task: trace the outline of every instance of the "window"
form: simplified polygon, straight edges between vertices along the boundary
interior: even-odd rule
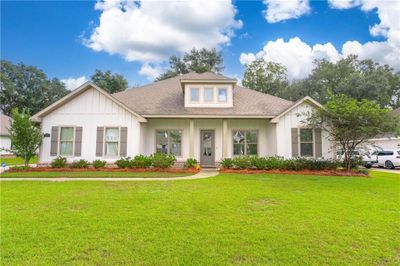
[[[172,154],[176,156],[181,156],[181,146],[182,130],[157,130],[156,133],[156,152],[164,153],[168,154]]]
[[[106,128],[105,133],[106,131],[105,138],[105,155],[108,156],[118,156],[119,154],[119,128]]]
[[[72,127],[61,127],[60,132],[60,155],[63,156],[72,156],[73,154],[73,146],[74,132],[74,128]]]
[[[210,103],[214,102],[214,89],[212,88],[204,88],[204,102],[212,102]]]
[[[233,132],[233,154],[238,156],[245,155],[257,155],[258,153],[258,132],[255,130],[236,130],[234,131]]]
[[[219,88],[218,91],[218,101],[221,102],[227,102],[227,89],[225,88]]]
[[[190,92],[192,93],[190,95],[191,99],[190,97],[191,102],[199,102],[199,88],[191,88]]]
[[[300,156],[311,157],[313,157],[314,153],[313,144],[313,129],[301,128],[300,131]]]

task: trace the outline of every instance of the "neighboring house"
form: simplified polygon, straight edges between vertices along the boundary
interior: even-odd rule
[[[11,147],[11,142],[9,134],[8,129],[10,125],[11,118],[10,117],[3,114],[0,114],[0,155],[10,155],[10,152],[9,152],[3,149],[10,149]]]
[[[392,134],[383,134],[385,135],[380,135],[374,138],[369,140],[370,144],[368,145],[371,150],[380,149],[384,150],[387,149],[399,149],[400,147],[400,137]],[[394,116],[400,116],[400,108],[396,108],[398,109],[393,110],[391,114]]]
[[[301,122],[304,118],[304,112],[316,108],[320,108],[320,104],[308,97],[295,103],[276,97],[238,86],[236,80],[210,72],[200,73],[190,73],[111,95],[91,83],[86,83],[55,103],[34,115],[33,119],[41,123],[41,128],[45,137],[40,152],[40,162],[47,163],[59,155],[67,157],[69,161],[83,158],[88,160],[103,159],[110,163],[124,156],[133,157],[138,154],[150,155],[155,152],[174,153],[179,163],[189,158],[196,158],[202,166],[215,166],[222,158],[244,155],[272,156],[277,155],[288,158],[299,156],[318,158],[332,158],[331,144],[319,129],[307,129]]]

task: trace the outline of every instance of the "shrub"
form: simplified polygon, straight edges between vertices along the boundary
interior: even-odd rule
[[[184,166],[186,168],[196,168],[198,164],[197,160],[194,158],[188,158],[185,163]]]
[[[97,169],[99,168],[103,168],[106,164],[106,161],[97,159],[98,160],[94,160],[92,163],[93,167]]]
[[[64,168],[66,166],[67,160],[65,157],[59,156],[54,159],[53,160],[51,163],[51,167],[54,168]]]
[[[154,153],[154,154],[150,156],[152,164],[153,167],[158,168],[168,168],[173,166],[176,161],[176,159],[174,155],[170,154],[158,153]]]
[[[270,157],[266,157],[265,166],[264,170],[274,170],[283,169],[284,167],[285,162],[283,158],[281,157],[276,156],[272,156]]]
[[[131,158],[129,157],[125,157],[127,158],[122,158],[118,159],[115,163],[118,167],[119,168],[126,168],[130,167],[131,163]]]
[[[249,158],[250,162],[251,168],[254,168],[258,170],[263,170],[267,169],[267,159],[268,158],[262,157],[253,156]]]
[[[81,159],[80,160],[72,162],[70,165],[70,168],[87,168],[89,166],[89,162],[87,160]]]
[[[232,168],[233,166],[233,159],[229,158],[226,158],[222,159],[220,163],[223,168]]]
[[[238,156],[233,158],[233,165],[235,168],[242,169],[247,169],[251,168],[251,164],[250,157],[246,156]]]
[[[14,166],[10,167],[10,170],[16,171],[20,171],[32,169],[30,168],[32,167],[28,166],[22,165],[24,166]]]
[[[152,161],[150,157],[142,155],[137,155],[130,163],[129,167],[136,168],[147,168],[151,167],[152,163]]]

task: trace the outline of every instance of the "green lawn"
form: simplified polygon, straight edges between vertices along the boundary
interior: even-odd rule
[[[0,158],[1,163],[5,162],[7,166],[15,165],[19,165],[24,164],[24,159],[19,157],[14,157],[10,158]],[[35,157],[31,159],[29,163],[32,164],[36,164],[38,162],[38,158],[36,155]]]
[[[41,182],[27,181],[1,182],[1,265],[21,265],[43,264],[55,265],[70,264],[114,265],[121,264],[162,265],[224,265],[228,264],[311,265],[333,264],[338,265],[400,265],[400,175],[374,172],[371,178],[280,175],[240,175],[226,174],[207,179],[163,182],[108,182],[94,181],[58,182]]]
[[[10,172],[12,173],[7,172],[0,174],[0,178],[7,178],[30,177],[40,177],[44,178],[65,177],[175,177],[193,175],[192,173],[179,173],[157,172],[124,172],[102,171],[84,171],[80,172]]]

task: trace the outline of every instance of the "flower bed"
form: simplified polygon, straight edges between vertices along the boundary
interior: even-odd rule
[[[179,173],[196,173],[200,171],[195,169],[163,168],[110,168],[106,167],[102,168],[63,168],[41,167],[34,167],[36,168],[22,169],[14,169],[10,168],[7,172],[11,173],[14,172],[87,172],[91,171],[94,172],[98,171],[111,172],[156,172]]]
[[[296,171],[292,170],[267,170],[245,169],[239,169],[225,168],[221,168],[219,173],[223,173],[246,174],[280,174],[303,175],[307,175],[330,176],[353,176],[368,177],[368,174],[356,170],[348,171],[350,172],[343,170],[300,170]]]

